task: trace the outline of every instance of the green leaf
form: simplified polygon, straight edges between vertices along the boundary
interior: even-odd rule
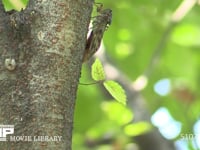
[[[111,120],[115,122],[115,124],[118,124],[120,126],[126,125],[128,123],[132,121],[134,116],[132,111],[126,107],[125,107],[119,103],[115,101],[110,101],[108,102],[103,102],[101,106],[102,110],[105,112],[108,117],[109,121]]]
[[[152,125],[150,123],[146,122],[137,122],[139,123],[135,123],[125,126],[124,131],[126,135],[131,136],[137,136],[148,132],[152,129]]]
[[[23,10],[26,6],[28,2],[28,0],[19,0],[15,1],[9,0],[3,0],[4,7],[6,11],[9,11],[13,9],[19,11],[23,8]]]
[[[199,40],[200,36],[200,29],[198,25],[192,24],[182,24],[175,28],[174,32],[172,34],[172,40],[173,42],[182,46],[200,46]]]
[[[91,71],[92,75],[92,78],[96,81],[106,80],[105,79],[105,75],[104,70],[102,64],[99,59],[96,59],[92,66],[92,73]]]
[[[124,105],[126,105],[126,95],[124,89],[120,86],[122,85],[120,85],[116,82],[111,80],[107,80],[109,81],[106,81],[103,83],[105,88],[107,89],[107,90],[116,100]]]

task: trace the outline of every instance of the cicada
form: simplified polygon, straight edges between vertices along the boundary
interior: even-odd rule
[[[101,44],[101,43],[104,33],[108,28],[111,23],[112,19],[112,10],[110,9],[103,9],[103,5],[101,3],[100,6],[97,6],[97,16],[95,16],[92,22],[92,31],[91,31],[86,43],[85,51],[83,59],[83,63],[84,62],[90,59],[99,48]]]

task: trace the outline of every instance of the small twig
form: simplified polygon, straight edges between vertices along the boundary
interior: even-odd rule
[[[103,81],[96,81],[98,82],[85,83],[78,83],[81,85],[92,85],[101,83]]]
[[[183,19],[185,15],[189,13],[189,12],[194,6],[198,1],[199,0],[186,0],[182,1],[182,2],[173,14],[171,19],[173,23],[174,22],[179,22]]]

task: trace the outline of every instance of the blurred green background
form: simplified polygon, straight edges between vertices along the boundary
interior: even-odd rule
[[[154,127],[158,128],[160,132],[165,139],[174,141],[176,148],[181,150],[200,149],[200,124],[199,120],[200,112],[200,38],[200,21],[199,16],[200,12],[199,5],[195,5],[175,27],[170,22],[172,16],[183,0],[134,0],[102,0],[97,2],[103,3],[105,8],[109,8],[113,10],[113,17],[111,26],[105,33],[103,41],[104,47],[107,55],[114,66],[120,71],[131,81],[129,86],[133,86],[142,97],[145,103],[144,109],[149,112],[150,118],[146,120],[139,119],[140,121],[135,120],[137,112],[129,104],[125,107],[111,99],[99,85],[92,85],[88,86],[80,85],[78,90],[75,115],[74,119],[73,150],[134,150],[139,149],[134,137],[150,132]],[[83,64],[81,82],[91,82],[91,76],[87,64]],[[22,2],[14,5],[11,2],[4,0],[8,10],[13,8],[13,6],[17,9],[27,3],[27,0],[21,1]],[[130,99],[130,96],[128,101],[134,101],[136,98]]]

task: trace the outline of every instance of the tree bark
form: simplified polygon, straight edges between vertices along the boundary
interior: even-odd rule
[[[26,149],[56,149],[63,150],[61,149],[71,150],[71,143],[73,123],[73,116],[77,87],[79,80],[82,63],[82,58],[84,50],[90,17],[92,9],[93,0],[53,0],[49,1],[45,0],[30,0],[28,7],[20,12],[5,12],[3,8],[2,2],[0,2],[0,124],[8,125],[14,125],[14,134],[7,136],[7,142],[0,142],[1,149],[13,149],[17,150]],[[47,136],[49,137],[60,136],[62,140],[52,141],[34,141],[39,136]],[[32,141],[27,142],[21,141],[10,141],[10,136],[30,136]]]

